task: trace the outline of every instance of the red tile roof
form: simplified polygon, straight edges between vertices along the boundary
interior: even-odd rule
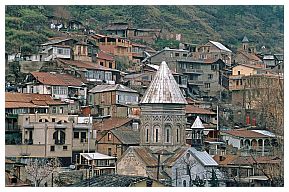
[[[185,110],[187,114],[192,114],[190,113],[197,114],[204,114],[215,115],[216,113],[212,111],[205,109],[201,108],[191,105],[186,105]]]
[[[104,131],[114,129],[112,128],[117,128],[123,126],[132,121],[132,119],[130,118],[119,118],[111,117],[113,118],[104,119],[103,122],[95,122],[93,125],[93,129],[100,131]]]
[[[271,136],[264,135],[260,133],[252,131],[253,130],[230,130],[226,131],[220,131],[222,132],[236,137],[249,138],[267,138]]]
[[[28,93],[23,93],[9,92],[5,92],[5,108],[33,108],[42,106],[55,105],[63,105],[67,103],[55,100],[49,95],[42,94]]]
[[[24,102],[5,102],[5,108],[33,108],[40,107],[32,103]]]
[[[41,83],[47,85],[51,85],[68,86],[82,86],[83,84],[83,82],[81,80],[74,77],[70,75],[66,74],[55,74],[47,72],[32,72],[31,74]]]
[[[68,60],[58,59],[62,64],[74,66],[78,68],[90,69],[94,70],[111,71],[117,71],[119,70],[109,68],[99,65],[95,63],[83,61],[78,61]]]

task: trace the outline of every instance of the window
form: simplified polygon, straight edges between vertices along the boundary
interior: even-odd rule
[[[112,136],[110,132],[108,134],[108,141],[111,141],[112,140]]]
[[[176,131],[176,141],[178,144],[179,140],[179,128],[177,128]],[[179,126],[178,125],[178,127],[179,127]]]
[[[213,79],[213,74],[208,74],[208,79]]]
[[[155,131],[155,137],[154,138],[156,143],[159,142],[159,128],[160,127],[156,126]]]
[[[100,65],[103,66],[105,64],[102,62],[100,62]]]
[[[187,54],[183,54],[183,57],[187,57]]]
[[[241,78],[240,83],[241,86],[243,83]]]
[[[150,129],[146,128],[146,142],[149,142],[149,130]]]
[[[67,149],[67,146],[63,146],[63,150],[66,151],[67,151],[68,147]]]
[[[53,139],[55,140],[55,144],[56,144],[60,145],[65,144],[65,132],[62,130],[56,130],[53,134]]]
[[[239,80],[237,80],[236,83],[237,87],[239,84]]]
[[[55,151],[55,146],[50,146],[50,151]]]
[[[59,109],[59,113],[62,114],[64,109],[65,108],[61,107]]]
[[[112,64],[113,63],[109,62],[109,68],[112,68]]]
[[[59,54],[63,54],[63,49],[57,49],[57,53]]]
[[[81,142],[86,142],[86,132],[81,132]]]
[[[183,183],[183,187],[186,187],[186,180],[184,180]]]
[[[179,53],[175,53],[175,57],[179,57]]]
[[[170,142],[170,129],[166,129],[166,142]]]
[[[205,88],[210,88],[210,83],[205,83]]]
[[[108,148],[108,156],[111,156],[112,152],[111,148]]]
[[[165,142],[169,143],[170,141],[171,143],[171,138],[170,140],[171,134],[170,135],[171,130],[171,126],[170,125],[166,125],[165,128]]]
[[[54,118],[52,118],[52,122],[55,122],[57,120]]]
[[[56,107],[52,107],[52,113],[56,113]]]
[[[238,75],[240,75],[240,71],[238,71]]]
[[[79,139],[79,132],[74,132],[74,139]]]

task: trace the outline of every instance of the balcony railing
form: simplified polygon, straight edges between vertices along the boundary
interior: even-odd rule
[[[204,81],[188,80],[188,83],[192,85],[195,85],[200,86],[204,84]]]
[[[184,73],[190,73],[197,74],[201,74],[199,75],[203,74],[203,70],[197,69],[182,69],[181,71]]]

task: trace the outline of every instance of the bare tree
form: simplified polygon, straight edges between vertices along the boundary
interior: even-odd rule
[[[60,165],[59,161],[57,158],[49,159],[45,158],[43,159],[38,158],[34,159],[30,159],[27,164],[25,168],[27,173],[31,178],[34,183],[35,188],[36,187],[39,187],[40,183],[51,174],[54,170],[54,169]]]

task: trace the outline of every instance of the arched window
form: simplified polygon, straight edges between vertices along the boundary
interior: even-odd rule
[[[159,136],[159,130],[160,132],[159,126],[155,125],[157,126],[154,126],[154,142],[158,143],[160,139]]]
[[[65,132],[62,130],[56,130],[53,134],[53,139],[55,140],[55,144],[61,144],[59,145],[65,144]]]
[[[147,144],[149,141],[149,128],[150,127],[146,126],[145,133],[146,136],[145,136]]]
[[[186,187],[186,180],[183,180],[183,187]]]
[[[165,128],[165,142],[167,143],[171,142],[171,126],[170,125],[166,125]]]
[[[176,133],[176,142],[178,143],[180,141],[179,136],[180,132],[180,128],[179,127],[181,126],[177,126]]]

